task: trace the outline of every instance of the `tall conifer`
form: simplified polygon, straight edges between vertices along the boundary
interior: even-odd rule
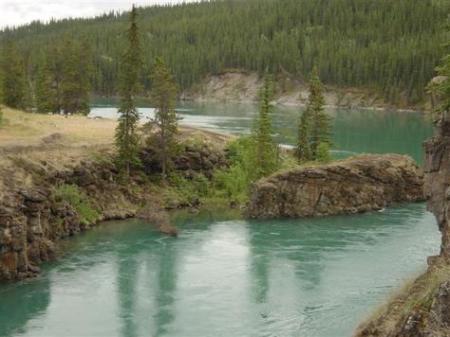
[[[312,157],[311,153],[310,136],[311,113],[310,109],[306,109],[301,115],[299,124],[298,129],[298,135],[296,151],[296,155],[299,162],[311,161]]]
[[[76,113],[89,114],[89,106],[90,76],[92,69],[90,63],[89,47],[86,43],[81,44],[71,39],[67,39],[64,44],[63,53],[63,57],[64,61],[62,69],[61,96],[62,94],[62,109],[65,114]]]
[[[139,76],[142,65],[142,56],[137,21],[137,9],[133,6],[130,16],[130,26],[127,32],[128,45],[122,57],[120,68],[120,94],[121,98],[119,112],[119,118],[115,136],[118,153],[118,163],[121,169],[124,169],[127,176],[129,176],[131,167],[139,165],[140,161],[138,155],[139,138],[137,132],[139,118],[139,114],[135,102],[135,96],[138,94],[140,86],[139,81]]]
[[[13,108],[24,108],[26,104],[26,79],[24,63],[23,59],[13,42],[8,41],[4,49],[1,66],[3,75],[1,84],[2,88],[3,100],[6,105]]]
[[[331,119],[324,111],[324,104],[323,87],[319,77],[317,67],[313,68],[309,85],[309,97],[306,109],[301,116],[299,121],[297,142],[296,155],[299,161],[303,162],[311,160],[318,160],[319,158],[327,158],[330,156],[325,153],[331,145]],[[320,149],[320,156],[319,153],[319,147]]]
[[[166,179],[168,173],[171,167],[171,158],[175,151],[176,146],[177,120],[175,109],[177,91],[175,82],[171,73],[161,58],[157,58],[153,70],[151,78],[152,82],[152,90],[151,95],[156,108],[156,113],[154,123],[157,127],[155,135],[150,138],[155,144],[155,148],[157,152],[161,165],[163,179]]]
[[[39,66],[37,76],[35,88],[36,106],[38,112],[41,113],[55,112],[55,113],[59,112],[58,100],[57,91],[55,85],[54,79],[54,75],[48,61],[44,59]]]
[[[323,94],[323,86],[320,80],[317,68],[314,66],[311,77],[309,89],[310,94],[307,109],[311,115],[310,138],[311,153],[314,160],[317,156],[317,149],[322,142],[331,145],[331,121],[328,115],[324,111],[325,100]]]
[[[256,157],[255,155],[257,176],[260,177],[268,175],[276,170],[279,163],[279,154],[278,147],[272,137],[273,132],[272,128],[271,115],[273,108],[271,101],[273,97],[272,82],[270,76],[266,76],[263,86],[260,93],[260,103],[259,114],[254,133],[254,139],[256,143]]]

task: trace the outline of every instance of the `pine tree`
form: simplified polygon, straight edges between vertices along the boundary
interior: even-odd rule
[[[67,39],[64,44],[63,53],[63,57],[64,61],[62,69],[61,94],[62,96],[62,109],[65,114],[81,113],[86,115],[90,112],[89,103],[90,79],[91,68],[90,61],[89,48],[84,44],[82,45],[71,39]]]
[[[270,77],[266,76],[260,95],[260,104],[259,115],[253,137],[255,142],[256,156],[255,170],[258,178],[261,177],[266,176],[272,173],[277,169],[279,162],[279,152],[278,147],[272,137],[272,130],[271,113],[273,108],[271,102],[273,97],[272,86],[272,81]]]
[[[311,69],[312,64],[317,63],[323,83],[340,87],[373,88],[373,93],[399,104],[413,103],[418,99],[424,99],[424,86],[433,75],[442,53],[442,46],[449,38],[443,29],[450,9],[450,0],[338,0],[334,1],[288,0],[279,1],[267,0],[240,1],[215,1],[213,5],[208,1],[180,6],[143,8],[139,10],[141,30],[147,32],[143,46],[144,64],[149,65],[154,61],[155,55],[163,56],[182,90],[188,89],[209,74],[216,74],[231,68],[261,73],[268,69],[285,73],[290,78],[302,79]],[[86,37],[93,50],[93,58],[95,65],[93,92],[102,95],[118,95],[118,69],[122,52],[125,48],[125,42],[116,37],[124,22],[124,15],[108,15],[86,20],[67,20],[63,24],[55,21],[48,25],[32,24],[12,30],[5,29],[0,34],[0,48],[4,49],[4,42],[12,36],[28,59],[27,64],[35,64],[44,45],[52,45],[68,33],[76,40]],[[150,90],[150,81],[144,81],[145,89]],[[346,48],[335,48],[341,44]]]
[[[315,67],[312,72],[309,89],[309,97],[307,107],[307,111],[310,111],[311,116],[310,139],[310,147],[313,160],[317,159],[317,149],[321,143],[326,143],[331,146],[331,121],[328,115],[324,111],[324,106],[325,102],[323,94],[323,87],[319,77],[317,68]]]
[[[434,112],[438,120],[442,119],[447,122],[450,121],[450,55],[448,55],[443,58],[442,64],[437,68],[437,72],[438,76],[432,80],[428,86],[428,91],[431,93],[434,107]]]
[[[78,72],[79,76],[78,81],[78,112],[83,114],[88,115],[90,111],[90,95],[93,72],[92,55],[92,51],[90,46],[87,40],[83,39],[78,48],[79,48],[78,57],[79,55],[78,64]]]
[[[140,86],[139,81],[139,76],[142,66],[141,48],[137,23],[137,9],[133,6],[130,16],[130,26],[127,32],[128,46],[121,60],[120,73],[120,93],[121,99],[120,104],[118,125],[116,129],[116,145],[118,152],[118,164],[121,169],[124,169],[127,177],[130,175],[130,170],[132,167],[140,164],[138,153],[139,139],[137,132],[139,118],[139,114],[135,102],[135,97],[139,91]]]
[[[53,83],[53,88],[55,92],[55,112],[59,113],[63,110],[62,103],[62,86],[63,80],[64,60],[62,50],[63,46],[57,45],[52,47],[49,51],[49,56],[47,59],[49,63],[49,67],[51,71],[53,78],[52,77]]]
[[[165,181],[166,177],[171,168],[171,159],[176,149],[177,118],[175,109],[177,89],[173,77],[169,70],[161,58],[157,58],[153,70],[151,78],[152,86],[151,96],[156,108],[156,114],[153,123],[157,128],[155,135],[149,139],[154,143],[161,164],[162,172],[162,176]]]
[[[2,91],[4,104],[13,108],[24,108],[26,104],[26,92],[25,94],[26,86],[26,77],[23,59],[17,49],[13,42],[9,41],[5,47],[1,66],[3,75],[2,80]]]
[[[307,109],[301,114],[298,130],[298,135],[296,152],[296,156],[299,162],[304,162],[312,160],[310,140],[310,133],[311,113],[309,109]]]
[[[330,152],[330,147],[329,143],[323,142],[321,142],[318,147],[317,150],[316,160],[321,163],[327,163],[331,161],[332,160]]]
[[[51,69],[49,65],[47,60],[44,60],[39,67],[36,82],[35,94],[36,98],[36,104],[37,112],[42,113],[46,113],[51,112],[55,113],[59,112],[58,103],[57,91],[55,87],[54,77]]]

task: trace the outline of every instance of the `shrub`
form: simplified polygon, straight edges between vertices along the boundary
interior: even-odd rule
[[[317,161],[318,161],[322,163],[327,163],[331,161],[332,160],[330,152],[330,146],[329,144],[325,142],[321,142],[318,146],[317,151]]]
[[[231,200],[238,201],[244,201],[247,197],[248,190],[250,183],[249,175],[248,174],[240,163],[232,165],[229,169],[217,171],[214,176],[214,185],[216,193],[221,197],[225,197]]]
[[[171,198],[177,197],[183,202],[190,204],[202,198],[209,196],[210,192],[210,182],[203,174],[199,174],[192,178],[193,179],[188,179],[172,171],[169,177],[169,182],[171,187],[172,193],[169,193]]]
[[[93,208],[88,196],[84,192],[80,190],[78,186],[74,185],[63,184],[57,187],[55,191],[55,196],[56,200],[60,201],[64,201],[71,205],[75,209],[78,214],[80,218],[81,223],[87,225],[93,223],[98,219],[100,214]]]
[[[214,191],[216,195],[223,198],[227,198],[233,201],[244,202],[247,200],[250,184],[258,179],[258,170],[255,168],[256,164],[255,141],[250,137],[242,137],[228,144],[228,158],[230,162],[230,166],[228,168],[216,171],[214,175]]]

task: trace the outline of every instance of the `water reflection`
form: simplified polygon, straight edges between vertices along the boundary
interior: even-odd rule
[[[137,331],[135,315],[135,301],[138,295],[136,292],[136,284],[138,280],[137,276],[138,266],[138,262],[136,258],[136,252],[135,248],[130,251],[130,247],[125,246],[120,247],[117,253],[118,257],[118,271],[117,275],[118,281],[118,294],[121,323],[121,335],[125,337],[137,337]]]
[[[23,332],[26,325],[30,320],[38,318],[45,313],[49,305],[51,297],[50,282],[49,278],[42,278],[37,280],[26,281],[19,287],[12,285],[0,285],[0,336],[11,336],[19,334]]]
[[[182,230],[179,239],[163,237],[147,224],[136,221],[110,223],[69,241],[66,256],[56,263],[47,265],[41,278],[24,283],[0,287],[0,336],[109,336],[133,337],[148,336],[293,336],[304,335],[312,337],[349,336],[358,321],[404,279],[425,267],[425,257],[436,253],[439,245],[439,234],[430,214],[426,213],[424,205],[407,205],[380,213],[343,217],[298,220],[258,221],[227,220],[228,216],[210,212],[198,215],[178,214],[175,218]]]
[[[162,246],[161,253],[159,254],[158,273],[156,294],[155,292],[157,312],[154,317],[155,319],[155,325],[156,329],[155,336],[164,336],[168,332],[168,328],[175,319],[174,310],[175,295],[176,291],[178,278],[177,269],[177,259],[176,246],[172,244]]]

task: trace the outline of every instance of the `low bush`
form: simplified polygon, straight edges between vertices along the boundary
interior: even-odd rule
[[[80,190],[78,186],[74,185],[63,184],[56,187],[55,193],[55,197],[57,201],[64,201],[71,205],[75,209],[79,216],[82,223],[86,225],[94,223],[98,219],[100,215],[98,211],[93,207],[88,196],[84,192]]]
[[[317,150],[317,161],[321,163],[329,163],[332,159],[330,151],[330,146],[329,144],[325,142],[321,142],[318,147]]]

